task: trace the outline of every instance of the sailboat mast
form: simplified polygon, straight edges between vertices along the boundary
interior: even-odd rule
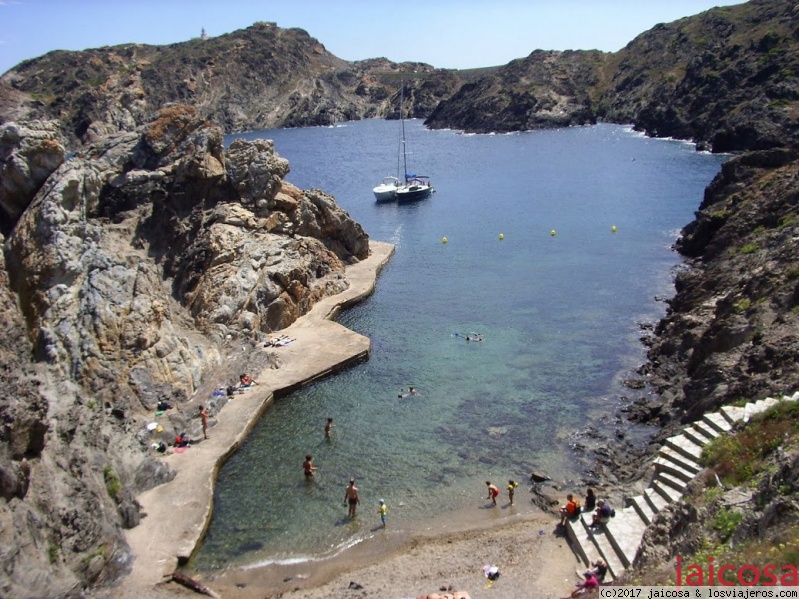
[[[399,109],[400,113],[401,129],[401,140],[403,159],[403,179],[407,185],[408,180],[407,177],[407,160],[406,145],[403,113],[404,95],[404,80],[401,84],[401,90],[400,105]]]

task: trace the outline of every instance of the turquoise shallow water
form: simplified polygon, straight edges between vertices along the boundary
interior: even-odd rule
[[[508,477],[526,481],[532,469],[546,470],[562,479],[575,475],[571,447],[591,420],[614,413],[626,393],[617,381],[644,360],[639,324],[656,321],[665,311],[655,297],[672,295],[671,270],[679,261],[670,247],[701,201],[703,190],[718,170],[724,158],[695,152],[687,143],[647,139],[623,127],[608,125],[497,136],[469,136],[450,131],[426,131],[417,120],[406,123],[413,169],[432,176],[437,191],[431,199],[409,205],[375,204],[370,188],[396,167],[396,122],[366,121],[330,128],[264,131],[241,136],[275,138],[277,151],[292,163],[288,180],[303,188],[317,187],[331,193],[374,239],[396,243],[396,254],[381,275],[374,296],[342,315],[339,322],[372,338],[371,360],[274,403],[241,450],[224,467],[218,479],[213,520],[195,563],[201,570],[329,555],[375,533],[378,498],[387,500],[392,530],[411,530],[456,513],[484,517],[485,479],[495,481],[503,490]],[[350,523],[342,497],[349,477],[354,476],[362,494],[361,515]],[[309,452],[320,469],[316,480],[304,481],[300,464]],[[336,421],[332,440],[323,439],[323,425],[329,415]],[[400,388],[417,386],[422,396],[398,399]],[[483,333],[483,343],[467,342],[455,333]],[[643,439],[641,432],[627,426],[630,439]],[[517,497],[527,501],[524,484]]]

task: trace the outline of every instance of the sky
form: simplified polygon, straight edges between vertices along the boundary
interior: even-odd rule
[[[381,0],[0,0],[0,73],[4,73],[22,61],[55,50],[79,50],[130,43],[169,44],[199,37],[203,29],[211,37],[245,28],[258,21],[273,21],[281,28],[298,27],[307,31],[337,57],[350,61],[381,57],[397,62],[418,60],[440,68],[460,69],[502,65],[537,50],[596,49],[615,53],[639,34],[658,24],[670,22],[718,6],[740,4],[742,0],[404,0],[395,3]]]

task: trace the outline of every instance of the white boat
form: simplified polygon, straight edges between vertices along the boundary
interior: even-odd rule
[[[379,185],[373,188],[374,195],[377,202],[396,201],[396,193],[400,183],[398,178],[393,176],[386,176]]]

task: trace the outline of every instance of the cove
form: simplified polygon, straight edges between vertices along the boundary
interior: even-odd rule
[[[485,506],[485,479],[504,489],[509,477],[521,481],[516,503],[530,504],[525,485],[532,470],[543,470],[559,480],[579,479],[573,447],[586,442],[589,425],[620,430],[625,443],[642,444],[650,432],[614,418],[625,397],[638,397],[619,383],[645,358],[639,325],[658,321],[666,307],[656,298],[672,296],[672,271],[681,261],[671,248],[681,228],[691,220],[705,189],[726,157],[696,152],[690,143],[646,138],[622,126],[606,125],[503,135],[463,135],[453,131],[428,131],[417,121],[406,122],[413,170],[431,176],[437,191],[430,199],[408,205],[375,204],[370,188],[396,167],[397,122],[366,121],[325,128],[249,132],[240,136],[274,138],[277,151],[292,164],[288,180],[302,188],[318,188],[331,194],[373,238],[397,246],[371,297],[340,315],[337,322],[372,339],[370,360],[274,402],[219,474],[214,495],[214,513],[204,541],[194,560],[199,570],[270,563],[288,563],[334,555],[376,534],[378,498],[387,500],[391,531],[400,534],[454,518],[479,521],[494,517]],[[349,477],[355,477],[363,499],[358,518],[348,521],[342,497]],[[309,452],[320,469],[313,481],[305,481],[300,464]],[[330,441],[322,432],[327,416],[336,424]],[[420,396],[397,397],[411,384],[421,392]],[[465,342],[468,333],[482,333],[484,342]]]

